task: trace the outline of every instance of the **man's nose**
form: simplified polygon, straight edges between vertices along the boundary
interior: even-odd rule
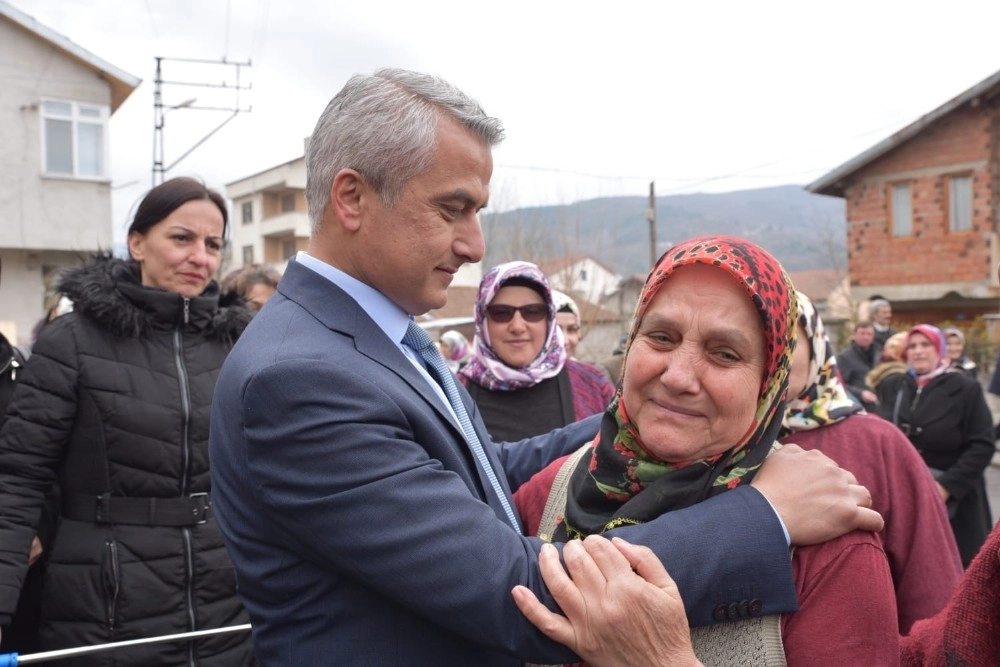
[[[472,214],[471,219],[459,224],[459,231],[454,244],[455,253],[469,263],[475,263],[481,261],[485,253],[485,242],[478,214]]]

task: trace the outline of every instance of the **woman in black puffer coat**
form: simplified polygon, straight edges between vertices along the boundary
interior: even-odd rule
[[[177,177],[153,189],[141,203],[129,233],[129,261],[102,255],[62,275],[59,290],[73,301],[74,310],[44,328],[24,371],[0,434],[0,625],[10,621],[27,568],[27,554],[46,492],[57,482],[61,493],[61,517],[51,546],[44,583],[39,640],[42,651],[246,624],[249,619],[237,597],[234,573],[210,508],[208,445],[210,404],[219,368],[252,314],[242,303],[221,304],[214,276],[219,267],[227,212],[222,197],[195,180]],[[249,631],[96,653],[66,665],[246,665],[254,663]]]
[[[907,335],[906,360],[909,371],[889,376],[878,388],[880,415],[902,428],[934,475],[941,497],[946,506],[964,567],[968,567],[993,527],[984,474],[995,453],[992,418],[978,381],[950,368],[943,333],[933,325],[921,324],[912,328]]]

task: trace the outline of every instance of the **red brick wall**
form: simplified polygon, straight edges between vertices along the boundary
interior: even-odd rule
[[[990,239],[994,226],[993,170],[996,163],[993,126],[996,122],[997,111],[983,107],[972,109],[966,107],[943,118],[906,143],[859,171],[846,193],[847,208],[849,269],[852,286],[931,283],[961,281],[990,281],[993,269],[990,257]],[[972,231],[950,233],[948,218],[948,188],[951,175],[971,175],[973,180],[973,210]],[[893,237],[890,230],[889,195],[891,183],[910,182],[912,202],[912,235],[904,237]],[[961,165],[973,162],[982,163],[971,171]]]

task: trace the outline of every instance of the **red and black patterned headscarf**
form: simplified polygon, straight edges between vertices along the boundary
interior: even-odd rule
[[[795,337],[797,306],[790,280],[774,257],[758,246],[746,240],[725,236],[705,236],[683,242],[666,251],[649,274],[638,302],[622,365],[627,367],[630,348],[649,304],[676,269],[693,264],[704,264],[729,273],[760,315],[765,347],[765,374],[759,388],[756,413],[744,435],[725,452],[705,460],[664,462],[654,458],[642,442],[642,436],[627,416],[622,398],[623,382],[604,416],[592,456],[585,456],[570,477],[566,512],[553,537],[555,542],[605,531],[619,526],[646,522],[666,512],[691,505],[743,483],[748,483],[769,453],[780,428]]]

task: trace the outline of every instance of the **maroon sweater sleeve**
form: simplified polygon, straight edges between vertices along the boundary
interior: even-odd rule
[[[800,607],[798,612],[784,615],[782,619],[782,635],[789,667],[823,664],[831,667],[865,665],[878,666],[899,664],[899,640],[895,594],[886,556],[877,537],[873,533],[856,531],[823,544],[795,549],[793,566]]]
[[[858,482],[868,488],[872,496],[872,507],[884,517],[886,527],[880,534],[889,562],[897,597],[900,630],[905,635],[915,621],[934,615],[946,605],[962,574],[962,566],[944,505],[926,465],[912,445],[894,425],[876,416],[858,413],[830,426],[790,434],[781,440],[821,451],[856,476]]]

